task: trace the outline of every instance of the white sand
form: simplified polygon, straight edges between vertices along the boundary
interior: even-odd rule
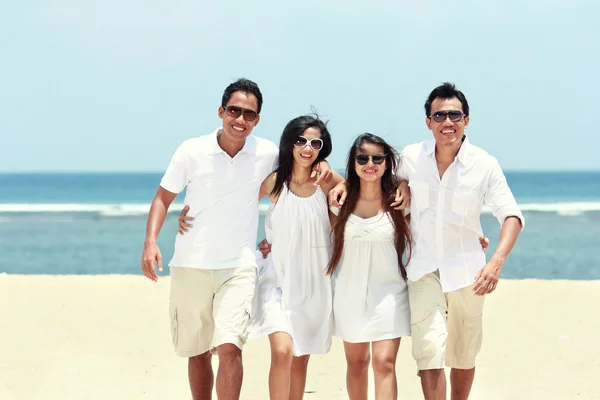
[[[0,399],[111,399],[190,399],[187,377],[187,361],[174,355],[171,347],[168,317],[168,277],[155,284],[140,276],[32,276],[0,275]],[[561,399],[600,399],[600,281],[512,281],[504,280],[496,293],[488,297],[484,313],[484,343],[479,359],[471,399]],[[330,354],[311,359],[305,400],[347,398],[345,388],[345,362],[341,343],[336,340]],[[244,352],[245,375],[241,399],[268,399],[267,378],[269,363],[268,339],[249,341]],[[401,344],[397,366],[401,398],[422,399],[414,363],[410,354],[410,339]]]

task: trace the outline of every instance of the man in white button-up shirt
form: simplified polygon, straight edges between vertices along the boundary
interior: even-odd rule
[[[482,339],[482,316],[484,297],[496,289],[503,264],[513,247],[524,224],[524,220],[496,159],[483,150],[471,144],[463,132],[469,123],[469,107],[465,96],[451,84],[446,83],[432,91],[425,104],[427,127],[433,132],[434,140],[410,145],[402,151],[398,176],[409,181],[411,192],[411,228],[414,244],[410,262],[407,267],[411,315],[413,354],[418,366],[424,394],[427,400],[446,398],[445,366],[451,368],[451,391],[453,400],[467,399],[473,382],[476,356],[480,348]],[[497,250],[487,263],[480,241],[483,234],[480,222],[480,216],[484,200],[502,226]]]

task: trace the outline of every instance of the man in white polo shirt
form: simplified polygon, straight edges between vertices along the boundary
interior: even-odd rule
[[[242,78],[226,87],[218,113],[223,122],[222,127],[210,134],[185,141],[176,151],[155,195],[149,214],[142,261],[144,275],[154,281],[158,279],[155,269],[155,261],[162,272],[162,257],[156,241],[170,205],[177,195],[186,187],[185,205],[189,205],[188,215],[195,217],[196,222],[186,235],[177,235],[173,258],[169,264],[171,280],[170,304],[171,333],[177,355],[189,358],[188,373],[193,399],[210,399],[212,395],[213,377],[211,354],[215,351],[220,359],[216,382],[217,394],[220,400],[239,398],[243,374],[241,350],[245,341],[256,277],[256,259],[255,254],[258,219],[258,199],[261,183],[275,169],[278,147],[270,141],[250,135],[260,119],[262,96],[257,84]],[[327,180],[331,172],[327,165],[321,178]]]
[[[463,132],[469,123],[469,106],[464,94],[448,82],[432,90],[425,104],[427,126],[432,132],[435,139],[407,146],[402,152],[398,176],[409,181],[411,192],[411,228],[414,244],[411,259],[407,269],[411,315],[413,356],[417,362],[425,400],[446,399],[446,381],[444,367],[451,368],[451,400],[467,399],[474,379],[475,360],[482,343],[482,314],[485,295],[493,292],[496,288],[503,264],[511,251],[524,225],[524,219],[496,159],[483,150],[471,144]],[[480,217],[484,200],[501,224],[500,239],[495,253],[487,263],[480,241],[483,236]]]

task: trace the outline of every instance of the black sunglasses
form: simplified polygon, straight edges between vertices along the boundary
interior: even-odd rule
[[[241,115],[243,115],[244,120],[248,122],[252,122],[256,120],[258,113],[252,110],[243,108],[236,106],[222,106],[226,111],[228,115],[234,118],[238,118]]]
[[[366,165],[369,161],[370,158],[374,164],[379,165],[382,165],[386,158],[386,155],[373,155],[371,156],[363,154],[359,154],[355,155],[355,157],[356,162],[360,165]]]
[[[445,121],[448,116],[452,122],[457,122],[461,120],[464,116],[467,116],[465,114],[458,110],[449,110],[447,111],[443,110],[441,111],[437,111],[428,117],[434,120],[434,121],[439,123]]]
[[[294,146],[304,148],[308,143],[312,149],[317,151],[322,149],[323,145],[323,141],[319,138],[309,139],[303,136],[298,136],[294,144]]]

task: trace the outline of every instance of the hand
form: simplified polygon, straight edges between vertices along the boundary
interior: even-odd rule
[[[162,272],[162,258],[160,250],[155,242],[145,242],[144,247],[142,258],[142,270],[145,276],[155,282],[158,280],[158,277],[155,270],[155,262],[157,262],[159,271]]]
[[[317,176],[317,179],[314,184],[317,186],[329,183],[333,176],[331,169],[327,161],[322,161],[316,165],[312,168],[311,178]]]
[[[390,206],[396,210],[402,210],[407,208],[410,204],[410,190],[408,185],[408,181],[402,180],[396,191],[396,195],[395,200]]]
[[[502,265],[496,261],[492,258],[478,273],[475,279],[475,283],[473,289],[475,295],[481,296],[492,293],[496,289],[499,279],[501,271]]]
[[[196,218],[187,216],[187,212],[188,212],[190,208],[189,205],[185,205],[183,209],[181,211],[178,220],[178,230],[179,234],[183,235],[185,232],[189,232],[187,228],[190,228],[194,225],[186,223],[189,221],[194,221],[195,219]]]
[[[485,252],[489,246],[490,241],[489,240],[485,235],[483,237],[479,238],[480,243],[482,247],[482,250]]]
[[[261,253],[264,259],[266,259],[268,255],[271,251],[271,244],[266,241],[268,240],[265,239],[258,243],[258,249]]]
[[[328,194],[328,201],[330,206],[341,207],[346,199],[347,195],[347,189],[345,183],[342,182],[335,186]]]

